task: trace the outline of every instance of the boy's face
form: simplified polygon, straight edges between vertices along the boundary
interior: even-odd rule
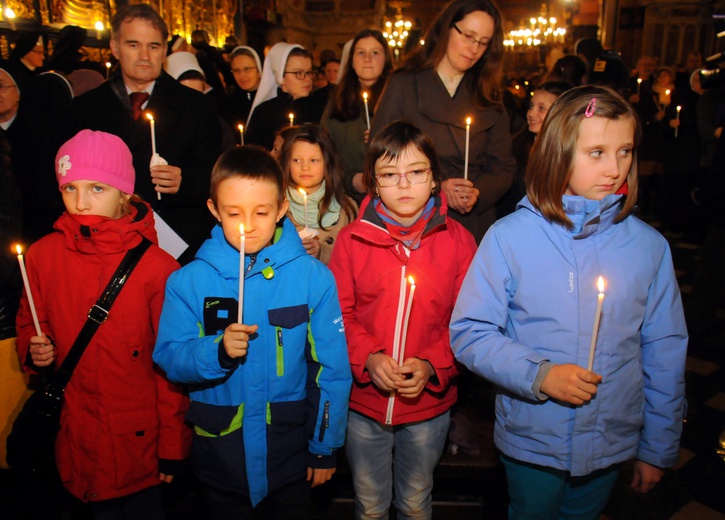
[[[269,181],[236,176],[224,180],[218,185],[216,206],[210,198],[207,203],[209,209],[216,219],[221,223],[226,240],[239,251],[240,247],[240,224],[244,224],[245,240],[245,254],[255,254],[271,243],[277,223],[285,214],[288,208],[288,202],[278,203],[279,191],[277,185]]]

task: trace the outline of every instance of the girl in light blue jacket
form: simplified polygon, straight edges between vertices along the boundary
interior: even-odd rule
[[[645,493],[661,479],[665,468],[676,463],[684,408],[684,370],[688,337],[668,243],[652,228],[632,215],[637,193],[636,147],[642,134],[635,112],[617,93],[605,87],[585,86],[566,92],[552,106],[532,152],[526,176],[527,195],[513,214],[497,222],[487,233],[465,278],[451,320],[451,342],[456,356],[466,367],[497,384],[495,441],[506,469],[510,498],[509,519],[596,519],[608,500],[622,462],[636,458],[632,488]],[[605,284],[601,296],[596,283],[601,275]]]

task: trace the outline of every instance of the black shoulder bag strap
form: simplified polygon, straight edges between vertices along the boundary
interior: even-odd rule
[[[46,391],[57,398],[61,398],[65,388],[69,381],[87,346],[98,329],[107,319],[112,305],[123,287],[129,276],[144,254],[152,244],[148,239],[144,238],[140,244],[127,252],[102,294],[98,299],[95,305],[89,310],[87,319],[63,362],[54,375]]]

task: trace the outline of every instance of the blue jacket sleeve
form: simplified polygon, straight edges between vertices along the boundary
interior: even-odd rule
[[[166,373],[171,381],[187,384],[200,383],[217,380],[226,376],[230,370],[221,366],[219,356],[219,345],[223,336],[204,336],[202,323],[204,318],[193,308],[193,283],[187,280],[188,276],[183,269],[172,274],[168,280],[153,359]]]
[[[650,287],[641,334],[641,338],[645,401],[643,430],[637,457],[641,460],[658,467],[669,467],[677,463],[685,404],[685,381],[684,377],[688,337],[680,295],[669,248],[666,246],[656,275]]]
[[[352,380],[346,345],[344,327],[334,279],[331,272],[319,263],[319,271],[314,278],[317,282],[312,285],[309,303],[310,313],[308,336],[309,348],[307,353],[310,384],[315,386],[308,393],[308,404],[315,418],[314,427],[309,440],[309,451],[314,456],[329,456],[344,443],[347,421],[348,403]]]
[[[452,316],[450,325],[451,345],[457,359],[473,372],[506,389],[526,399],[538,400],[532,389],[540,364],[548,360],[526,345],[516,342],[504,334],[508,318],[508,310],[512,287],[512,275],[499,245],[494,225],[486,234],[475,256],[462,285]]]

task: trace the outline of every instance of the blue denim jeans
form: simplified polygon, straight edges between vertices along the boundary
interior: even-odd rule
[[[349,415],[346,444],[346,453],[352,473],[355,496],[355,519],[388,519],[391,501],[397,510],[399,519],[432,519],[431,493],[433,484],[433,472],[442,454],[450,422],[450,413],[446,412],[429,420],[396,426],[386,426],[361,414],[351,411]]]

